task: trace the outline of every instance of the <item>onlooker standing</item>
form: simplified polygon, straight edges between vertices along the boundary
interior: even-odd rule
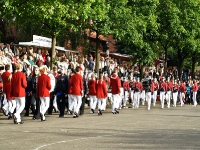
[[[25,74],[21,72],[22,70],[22,66],[21,64],[17,64],[16,66],[16,70],[17,72],[12,75],[12,96],[14,96],[16,101],[16,113],[14,115],[14,123],[19,124],[23,123],[21,121],[21,117],[20,115],[23,110],[25,106],[25,97],[26,93],[25,92],[25,88],[27,87],[27,83]]]

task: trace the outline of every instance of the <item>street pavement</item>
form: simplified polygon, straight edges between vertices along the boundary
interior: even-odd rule
[[[192,105],[188,105],[174,107],[161,109],[159,103],[155,107],[151,107],[150,111],[147,110],[147,106],[142,106],[138,109],[129,108],[120,110],[120,114],[112,114],[110,106],[108,106],[106,111],[104,111],[102,116],[98,116],[96,111],[95,114],[89,114],[89,108],[85,108],[85,114],[76,118],[72,118],[72,116],[66,114],[64,118],[59,118],[57,113],[46,116],[46,121],[42,122],[39,120],[32,120],[32,116],[28,117],[22,117],[24,124],[14,124],[12,120],[7,120],[7,117],[0,113],[0,150],[75,150],[106,150],[145,149],[156,149],[160,150],[169,149],[200,149],[200,106],[192,107]]]

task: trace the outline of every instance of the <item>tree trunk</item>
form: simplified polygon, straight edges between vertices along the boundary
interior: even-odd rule
[[[197,61],[196,62],[197,58],[196,60],[196,54],[195,52],[192,56],[192,70],[191,71],[192,75],[191,76],[193,80],[195,76],[194,71],[195,73],[195,65]]]
[[[168,52],[166,47],[164,48],[165,52],[165,57],[164,70],[164,75],[166,78],[167,74],[167,62]]]
[[[100,43],[99,38],[99,34],[97,30],[96,31],[96,57],[95,68],[97,73],[97,77],[99,77],[99,54],[100,56],[99,47]]]
[[[53,61],[52,61],[56,54],[55,53],[56,39],[56,34],[57,33],[53,32],[52,37],[52,44],[51,49],[52,47],[51,54],[51,62],[50,67],[52,70],[53,66]]]
[[[181,71],[183,64],[184,60],[181,54],[181,50],[179,48],[178,50],[178,62],[179,62],[177,66],[178,68],[178,76],[181,81],[182,79],[181,80],[182,69]]]

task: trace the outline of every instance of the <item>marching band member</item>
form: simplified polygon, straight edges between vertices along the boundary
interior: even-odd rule
[[[111,93],[112,91],[112,113],[114,114],[119,113],[118,109],[119,107],[119,103],[120,95],[119,97],[120,92],[121,84],[119,76],[117,75],[118,69],[116,68],[114,68],[114,72],[111,77],[110,80],[110,86],[112,90]]]
[[[173,86],[173,106],[176,107],[178,94],[179,85],[178,85],[176,80],[175,79]]]
[[[165,94],[167,89],[167,85],[165,81],[164,76],[161,80],[160,87],[160,97],[161,107],[163,110],[164,106]]]
[[[96,89],[96,83],[95,74],[93,74],[92,73],[91,78],[88,82],[89,93],[90,101],[90,113],[93,114],[97,104]]]
[[[118,95],[120,95],[119,108],[120,110],[122,107],[122,105],[124,97],[124,90],[123,86],[120,87],[120,94]],[[125,78],[123,80],[123,77],[121,77],[121,84],[122,86],[123,85]]]
[[[134,96],[135,106],[134,104],[135,108],[139,108],[140,101],[140,97],[142,89],[142,85],[139,81],[139,77],[138,79],[137,77],[134,89]]]
[[[81,67],[79,66],[77,66],[75,70],[76,70],[76,74],[72,76],[70,85],[72,86],[72,95],[74,102],[74,109],[73,118],[77,118],[78,117],[78,113],[81,105],[82,103],[83,87],[83,81],[82,77],[80,73],[81,73]]]
[[[96,96],[98,100],[98,115],[102,115],[102,109],[104,109],[106,101],[105,100],[106,96],[107,98],[107,90],[105,81],[103,79],[103,75],[101,74],[100,73],[99,80],[97,80],[96,85]]]
[[[123,84],[124,93],[124,97],[122,102],[123,104],[122,108],[123,107],[124,108],[128,108],[126,105],[126,101],[127,101],[129,97],[129,93],[130,89],[129,82],[127,78],[125,78],[125,80]]]
[[[3,91],[6,95],[6,97],[8,101],[8,114],[6,113],[5,105],[3,108],[3,112],[5,112],[5,114],[9,115],[8,116],[8,120],[12,118],[13,113],[16,107],[16,102],[14,98],[11,94],[11,91],[12,87],[11,89],[12,81],[12,74],[10,72],[10,65],[5,65],[5,71],[2,75],[1,78],[2,76],[3,84]]]
[[[50,92],[49,92],[51,89],[50,78],[47,74],[47,67],[45,66],[44,65],[41,71],[41,76],[38,77],[37,90],[37,97],[40,98],[40,103],[41,101],[40,107],[40,111],[41,121],[45,121],[46,120],[44,115],[49,107],[50,99]]]
[[[134,95],[134,89],[136,81],[134,77],[133,79],[132,76],[130,80],[132,81],[129,83],[130,91],[130,96],[132,104],[132,108],[136,107],[135,106]]]
[[[14,115],[14,123],[17,124],[22,124],[21,120],[21,116],[20,115],[23,110],[24,110],[25,106],[25,97],[26,93],[25,92],[25,88],[27,87],[27,83],[25,74],[21,72],[22,70],[22,64],[17,64],[16,67],[16,71],[12,76],[12,85],[11,83],[12,91],[12,96],[14,96],[16,101],[16,113]]]
[[[147,90],[145,91],[146,93],[146,99],[148,108],[146,109],[150,110],[151,102],[151,96],[154,91],[154,83],[150,81],[152,80],[149,80],[149,86]],[[152,95],[152,97],[153,97],[153,96]]]
[[[184,105],[183,100],[183,98],[185,94],[184,94],[186,90],[186,87],[184,81],[181,81],[181,83],[179,87],[179,90],[180,94],[179,92],[180,106],[182,107]]]
[[[195,106],[196,108],[197,102],[196,97],[198,89],[198,85],[195,79],[193,82],[192,90],[193,92],[193,106]]]
[[[141,90],[140,96],[142,103],[142,105],[144,105],[146,97],[144,96],[146,96],[145,91],[145,90],[142,86],[142,92]]]
[[[72,71],[69,75],[69,86],[68,99],[68,108],[69,106],[68,110],[68,114],[72,115],[72,112],[74,103],[72,102],[74,102],[73,99],[72,92],[71,79],[74,74]]]
[[[153,106],[157,105],[156,104],[157,96],[157,92],[159,88],[159,84],[158,83],[157,78],[154,78],[154,86],[153,99]]]
[[[166,83],[167,87],[166,95],[167,107],[168,108],[170,108],[171,94],[172,88],[173,90],[173,85],[171,81],[170,82],[170,78],[168,78]]]

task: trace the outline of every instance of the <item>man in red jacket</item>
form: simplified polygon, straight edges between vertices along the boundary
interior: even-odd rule
[[[37,90],[37,97],[39,97],[41,102],[40,107],[40,111],[41,121],[45,121],[45,117],[44,115],[49,107],[50,97],[50,92],[49,92],[51,89],[50,78],[47,74],[47,68],[48,67],[44,66],[41,71],[41,76],[38,77]]]
[[[88,82],[89,93],[90,101],[90,113],[93,114],[97,104],[96,89],[96,83],[95,74],[93,74],[92,73],[91,78]]]
[[[9,112],[8,115],[8,119],[11,119],[15,108],[16,108],[16,102],[14,98],[14,97],[11,96],[11,88],[12,90],[11,86],[12,84],[10,83],[12,83],[11,79],[12,75],[10,72],[10,65],[5,65],[5,70],[6,70],[2,75],[2,77],[1,75],[4,84],[3,85],[3,91],[6,95],[6,97],[8,101],[8,108]],[[3,109],[5,113],[5,108],[3,108]]]
[[[107,96],[107,92],[106,83],[103,79],[103,75],[101,73],[99,79],[96,83],[96,94],[98,101],[98,115],[102,115],[102,114],[101,110],[104,109],[105,109],[105,104],[106,106],[105,101],[106,103],[105,99]]]
[[[73,118],[74,118],[78,117],[78,113],[81,105],[82,103],[83,87],[83,81],[82,77],[80,73],[81,73],[81,67],[79,66],[77,66],[75,70],[76,70],[76,74],[72,76],[71,81],[70,79],[70,84],[72,92],[71,92],[74,102],[74,109]]]
[[[113,75],[111,77],[110,82],[110,86],[112,90],[112,95],[113,99],[112,106],[112,113],[114,114],[119,113],[118,108],[119,108],[120,94],[119,96],[120,92],[121,82],[119,76],[117,75],[118,69],[116,68],[115,67]]]
[[[166,83],[167,89],[166,94],[167,108],[170,108],[171,94],[171,92],[173,88],[173,84],[170,80],[170,78],[168,78]]]
[[[193,92],[193,105],[196,107],[197,104],[196,97],[198,89],[198,85],[195,79],[193,82],[192,90]]]
[[[16,113],[14,115],[14,123],[19,124],[23,123],[21,121],[21,117],[20,115],[23,110],[24,110],[25,106],[25,95],[26,97],[25,88],[27,87],[27,83],[25,74],[21,72],[22,70],[22,64],[17,64],[16,67],[16,71],[12,76],[12,85],[11,83],[12,91],[12,96],[14,96],[16,101]]]
[[[184,81],[181,81],[181,83],[179,87],[179,89],[180,95],[179,93],[180,104],[181,108],[184,104],[183,101],[184,94],[185,96],[186,87]]]
[[[165,80],[164,76],[161,80],[160,85],[160,97],[161,107],[163,110],[164,106],[165,94],[167,90],[167,85],[165,81]]]
[[[178,94],[179,85],[178,85],[176,80],[175,79],[173,86],[173,106],[176,107],[177,100]]]

